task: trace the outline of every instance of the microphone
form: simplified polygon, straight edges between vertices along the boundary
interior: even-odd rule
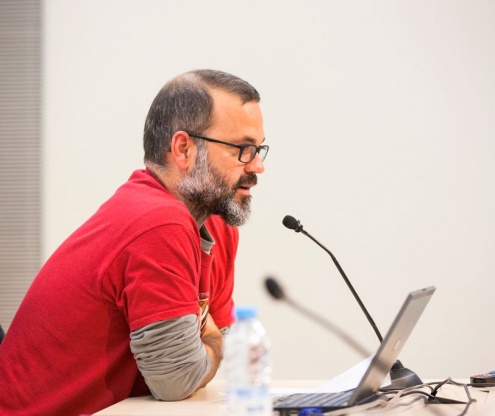
[[[283,225],[288,228],[293,230],[296,232],[301,232],[312,240],[322,248],[329,254],[344,280],[351,291],[368,320],[375,332],[378,338],[380,343],[384,340],[374,321],[369,313],[343,270],[334,255],[324,246],[303,229],[303,227],[298,220],[288,214],[283,220]]]
[[[366,358],[370,356],[369,352],[350,336],[341,329],[330,322],[317,315],[308,309],[289,298],[276,280],[272,277],[267,277],[265,280],[265,286],[270,295],[276,300],[285,301],[290,306],[307,317],[308,318],[321,325],[332,332],[351,347],[357,352]]]
[[[331,251],[304,230],[300,221],[289,215],[286,215],[282,222],[285,227],[293,230],[298,233],[301,232],[309,238],[329,254],[348,287],[364,313],[368,321],[371,325],[381,344],[383,340],[383,338],[377,326],[358,295],[339,263]],[[398,359],[391,368],[390,373],[392,384],[388,389],[401,389],[422,384],[421,379],[413,372],[403,366],[401,362]]]

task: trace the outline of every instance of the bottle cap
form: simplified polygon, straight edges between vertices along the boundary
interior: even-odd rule
[[[238,320],[254,318],[258,316],[258,310],[256,306],[252,305],[243,305],[239,306],[235,306],[235,315]]]

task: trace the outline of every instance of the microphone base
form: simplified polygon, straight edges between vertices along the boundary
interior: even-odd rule
[[[382,390],[401,390],[408,387],[411,387],[423,384],[422,380],[412,370],[406,369],[398,359],[392,367],[390,371],[391,385],[382,388]]]

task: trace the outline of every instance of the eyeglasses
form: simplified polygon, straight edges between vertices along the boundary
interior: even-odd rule
[[[239,149],[239,153],[238,160],[241,162],[246,164],[251,162],[255,157],[258,153],[262,163],[265,159],[269,149],[268,145],[257,146],[249,144],[242,145],[238,145],[214,139],[199,135],[191,134],[187,133],[192,137],[210,142],[223,144],[228,146],[235,147]]]

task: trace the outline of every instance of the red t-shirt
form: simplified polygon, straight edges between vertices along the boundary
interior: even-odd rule
[[[238,229],[228,226],[217,215],[208,219],[206,225],[216,243],[210,256],[201,251],[199,229],[184,204],[176,199],[146,171],[139,170],[84,224],[69,237],[48,260],[32,283],[0,347],[0,415],[76,415],[92,413],[133,395],[149,394],[129,347],[130,332],[155,322],[191,314],[201,314],[197,297],[208,298],[210,313],[218,327],[231,326],[234,263],[238,241]]]

